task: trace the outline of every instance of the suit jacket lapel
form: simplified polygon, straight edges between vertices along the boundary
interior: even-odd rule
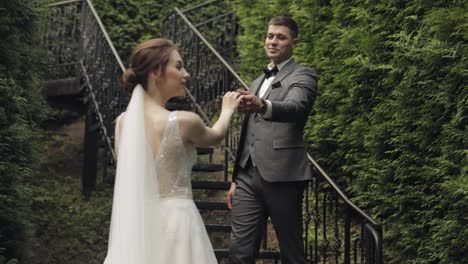
[[[251,93],[255,95],[256,95],[263,82],[264,78],[264,74],[263,74],[257,78],[257,79],[253,81],[250,87],[251,89]]]
[[[262,98],[268,98],[269,95],[272,89],[276,88],[281,86],[281,81],[288,75],[297,68],[297,64],[294,61],[294,59],[291,59],[278,73],[273,80],[270,86],[267,90]]]

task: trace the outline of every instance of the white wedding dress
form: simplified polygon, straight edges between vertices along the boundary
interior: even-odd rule
[[[208,264],[217,263],[214,252],[202,219],[192,199],[191,178],[191,169],[196,161],[196,151],[194,146],[184,143],[179,132],[179,124],[176,112],[171,112],[165,126],[163,136],[156,155],[153,155],[146,136],[144,109],[144,90],[139,84],[134,90],[125,115],[125,120],[120,139],[111,223],[108,251],[104,264]]]

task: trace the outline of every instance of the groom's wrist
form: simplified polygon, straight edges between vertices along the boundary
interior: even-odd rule
[[[261,103],[260,107],[257,112],[258,113],[262,115],[266,113],[267,109],[267,104],[265,100],[264,99],[260,99],[260,103]]]

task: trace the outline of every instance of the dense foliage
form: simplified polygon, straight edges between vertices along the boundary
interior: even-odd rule
[[[112,202],[113,187],[105,182],[99,177],[96,188],[91,199],[87,200],[82,194],[81,181],[81,168],[83,160],[83,141],[82,128],[78,124],[83,124],[83,118],[66,118],[70,120],[74,120],[72,124],[64,124],[64,119],[60,118],[56,121],[61,123],[64,128],[59,131],[48,131],[49,138],[45,141],[47,158],[41,165],[32,182],[33,183],[31,203],[35,213],[29,216],[30,222],[34,223],[35,231],[30,243],[31,255],[24,263],[35,264],[45,263],[50,264],[99,264],[103,263],[107,249],[107,244]],[[64,113],[64,117],[71,117],[70,113]],[[80,136],[73,136],[73,133],[77,134]]]
[[[38,26],[41,12],[36,7],[39,1],[23,1],[5,0],[0,3],[0,263],[14,263],[23,259],[28,253],[28,245],[29,229],[28,217],[31,213],[29,206],[31,187],[29,183],[32,172],[37,166],[39,160],[38,149],[40,145],[41,133],[38,125],[45,117],[47,107],[41,91],[41,68],[43,64],[39,59],[41,55],[37,43],[39,43]]]
[[[288,14],[300,23],[300,44],[295,54],[296,60],[317,70],[321,77],[319,84],[320,94],[316,102],[306,135],[313,155],[328,172],[344,186],[348,186],[348,193],[358,205],[365,209],[384,226],[386,263],[466,263],[468,259],[468,220],[466,214],[468,210],[468,160],[467,156],[468,90],[465,83],[468,78],[467,61],[467,22],[468,6],[466,1],[409,1],[393,0],[385,1],[339,0],[267,1],[231,1],[239,17],[242,30],[238,48],[241,57],[242,73],[246,79],[253,79],[267,62],[262,48],[268,19],[275,14]]]

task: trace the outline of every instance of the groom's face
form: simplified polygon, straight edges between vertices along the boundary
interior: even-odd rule
[[[265,42],[265,51],[268,58],[277,65],[278,64],[292,56],[292,52],[298,43],[296,38],[293,39],[291,35],[290,30],[288,27],[280,25],[270,25],[267,34]]]

